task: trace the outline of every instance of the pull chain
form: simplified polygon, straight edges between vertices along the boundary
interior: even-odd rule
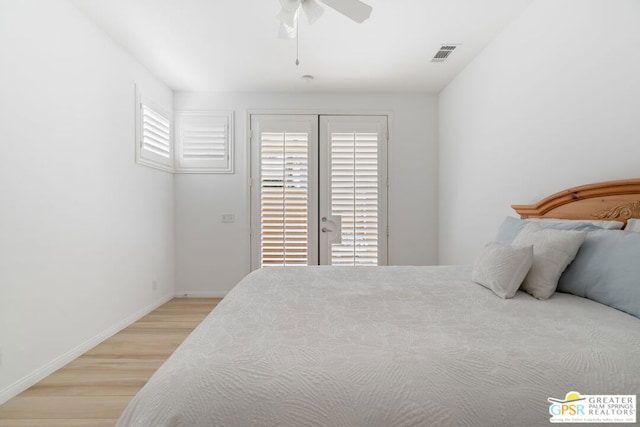
[[[298,37],[299,27],[298,22],[296,22],[296,60],[295,62],[296,66],[299,66],[299,35]],[[295,13],[299,13],[299,9],[298,11]]]

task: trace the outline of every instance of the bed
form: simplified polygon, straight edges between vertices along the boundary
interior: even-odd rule
[[[549,425],[553,402],[578,395],[640,395],[640,318],[599,301],[560,291],[543,301],[519,290],[511,298],[501,298],[489,288],[472,281],[477,265],[418,267],[321,267],[267,268],[250,273],[221,302],[134,397],[118,422],[118,426],[459,426]],[[552,195],[537,204],[513,206],[531,228],[531,218],[603,221],[617,220],[632,227],[640,214],[640,178],[583,186]],[[565,233],[583,233],[583,240],[594,247],[593,237],[612,236],[639,243],[635,253],[640,254],[640,232],[606,230],[561,231]],[[580,247],[573,263],[584,269],[593,268],[594,263]],[[633,302],[640,292],[632,289],[621,303]],[[635,402],[627,408],[635,421]],[[616,263],[625,257],[614,257]]]

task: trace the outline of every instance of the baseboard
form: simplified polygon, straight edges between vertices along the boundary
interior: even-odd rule
[[[39,368],[30,374],[17,381],[1,390],[0,391],[0,404],[2,404],[40,381],[54,372],[88,351],[157,308],[170,300],[174,297],[173,293],[168,293],[147,306],[124,319],[106,330],[91,338]]]
[[[225,297],[228,292],[224,291],[190,291],[176,291],[175,296],[177,298],[221,298]]]

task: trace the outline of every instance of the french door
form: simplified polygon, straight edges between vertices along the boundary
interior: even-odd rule
[[[387,139],[387,116],[282,115],[251,115],[251,227],[252,269],[270,266],[319,265],[385,265],[387,261],[387,170],[386,165]]]

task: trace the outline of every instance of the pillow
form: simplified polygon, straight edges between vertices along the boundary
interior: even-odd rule
[[[604,229],[592,223],[598,223],[613,222],[623,224],[617,221],[564,220],[554,219],[531,219],[523,220],[512,217],[506,217],[498,230],[496,241],[502,243],[511,244],[515,238],[526,225],[532,222],[535,222],[544,228],[548,228],[564,230],[593,231]]]
[[[548,299],[554,292],[561,274],[576,255],[587,234],[587,231],[572,231],[541,228],[539,224],[531,222],[516,237],[513,242],[513,246],[522,246],[533,245],[534,258],[532,266],[524,280],[521,289],[539,299]]]
[[[522,283],[533,262],[533,246],[520,247],[516,247],[495,242],[489,242],[484,248],[473,264],[472,281],[492,290],[494,293],[502,298],[512,298],[515,294]]]
[[[572,294],[590,299],[628,313],[640,318],[640,233],[632,233],[621,231],[604,230],[589,233],[578,253],[573,263],[569,266],[560,279],[558,286],[558,291]]]
[[[640,234],[640,219],[629,219],[625,228],[625,231],[639,232]]]
[[[522,230],[528,223],[524,220],[518,219],[513,217],[507,216],[500,226],[497,233],[495,240],[500,243],[507,244],[511,244],[515,238]]]

